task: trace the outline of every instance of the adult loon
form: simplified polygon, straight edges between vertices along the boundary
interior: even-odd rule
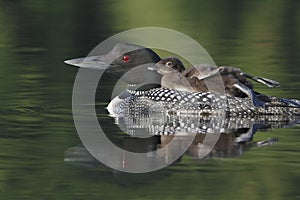
[[[181,91],[171,88],[160,88],[159,84],[149,85],[145,86],[145,83],[161,83],[162,75],[154,70],[148,70],[162,59],[152,50],[141,46],[124,43],[117,43],[110,52],[104,55],[95,56],[66,60],[65,63],[79,67],[104,70],[117,76],[130,85],[127,90],[123,92],[109,103],[108,107],[108,111],[117,117],[119,113],[125,113],[129,110],[133,109],[136,111],[148,112],[149,106],[155,107],[161,105],[167,108],[188,110],[192,110],[201,113],[204,109],[206,114],[211,110],[216,110],[220,108],[225,108],[227,113],[260,114],[299,114],[300,101],[273,97],[268,97],[264,103],[267,107],[263,108],[259,108],[246,98],[241,98],[233,96],[221,94],[215,94],[212,92],[191,92]],[[138,67],[138,69],[124,76],[124,73],[128,72]],[[262,97],[261,101],[265,100]],[[249,86],[250,90],[252,91],[251,87]]]
[[[120,79],[127,83],[128,85],[127,89],[111,100],[107,108],[110,114],[114,114],[119,104],[123,102],[123,100],[130,96],[138,90],[138,92],[145,91],[149,89],[155,88],[159,88],[161,80],[162,75],[152,70],[151,72],[148,68],[155,65],[159,61],[161,60],[160,56],[156,54],[153,50],[138,45],[126,43],[116,43],[110,51],[106,54],[72,59],[64,61],[67,64],[79,67],[84,68],[99,70],[105,70],[106,74],[107,73],[113,74],[114,79],[110,81],[114,84]]]
[[[161,60],[154,66],[149,68],[151,70],[155,70],[163,75],[161,82],[161,86],[165,88],[173,89],[192,92],[215,92],[220,93],[224,92],[229,95],[242,98],[249,97],[251,98],[255,106],[263,106],[267,99],[265,96],[264,100],[259,100],[264,96],[254,91],[253,90],[253,84],[246,78],[249,78],[253,80],[264,84],[270,87],[277,87],[281,85],[277,82],[266,78],[250,75],[243,72],[238,68],[226,66],[218,67],[218,68],[208,64],[203,64],[192,66],[186,70],[183,64],[178,58],[174,57],[168,57]],[[223,91],[219,89],[223,87]]]

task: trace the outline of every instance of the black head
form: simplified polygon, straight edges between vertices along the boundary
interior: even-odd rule
[[[119,43],[106,55],[104,55],[108,58],[106,58],[110,65],[108,69],[108,71],[116,73],[119,72],[123,73],[135,67],[147,64],[153,64],[153,65],[159,61],[160,61],[160,58],[155,52],[148,48],[143,47],[136,45],[120,43]]]
[[[111,51],[104,55],[92,56],[91,57],[79,58],[65,61],[66,64],[74,65],[79,67],[95,69],[104,70],[109,73],[113,74],[117,78],[123,77],[121,79],[130,84],[139,84],[144,82],[148,82],[160,79],[162,77],[156,72],[152,71],[152,72],[148,70],[148,67],[155,65],[159,60],[160,62],[160,57],[156,53],[150,49],[137,45],[125,43],[117,43],[112,49]],[[127,72],[128,72],[124,77],[123,75]]]
[[[181,72],[185,70],[185,68],[183,64],[178,58],[174,57],[169,57],[165,58],[159,61],[158,64],[164,65],[169,68],[173,69],[179,72]]]

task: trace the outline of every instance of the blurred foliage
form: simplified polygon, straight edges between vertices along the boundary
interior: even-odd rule
[[[256,137],[278,137],[280,143],[271,147],[251,150],[240,158],[198,162],[185,157],[180,164],[160,171],[142,175],[119,174],[102,167],[94,168],[73,167],[63,162],[64,152],[67,148],[80,143],[73,124],[71,109],[72,85],[77,69],[64,65],[63,60],[86,55],[94,46],[108,37],[121,31],[133,28],[148,26],[170,28],[189,35],[203,45],[218,65],[231,65],[239,67],[248,72],[280,81],[282,86],[271,90],[257,85],[258,90],[272,95],[299,98],[300,30],[300,2],[292,0],[239,1],[235,0],[221,1],[146,1],[129,0],[119,1],[98,0],[76,1],[62,1],[28,0],[14,1],[0,0],[0,89],[1,93],[0,124],[0,195],[2,199],[119,199],[123,198],[134,199],[289,199],[300,198],[298,186],[300,173],[299,151],[300,141],[298,136],[299,128],[278,129],[270,133],[256,133]]]

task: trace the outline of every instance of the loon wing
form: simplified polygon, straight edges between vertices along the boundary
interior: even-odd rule
[[[241,71],[241,69],[233,67],[227,66],[221,66],[223,67],[219,67],[220,72],[222,75],[229,74],[233,75],[236,78],[240,80],[242,78],[240,78],[241,76],[263,84],[269,87],[279,87],[280,85],[280,83],[274,80],[269,79],[262,77],[256,76],[249,74],[247,74]]]
[[[246,77],[246,78],[250,78],[250,79],[263,84],[269,87],[279,87],[280,85],[280,83],[276,81],[262,77],[255,76],[248,74],[246,74],[242,72],[241,76],[242,75]]]
[[[243,84],[239,82],[238,82],[233,85],[233,86],[241,91],[247,95],[251,99],[252,103],[255,107],[264,107],[265,103],[265,102],[262,101],[258,98],[257,97],[254,91],[248,87]]]
[[[251,79],[252,80],[263,84],[269,87],[279,87],[280,83],[274,80],[269,79],[262,77],[256,76],[242,72],[241,69],[233,67],[228,66],[224,66],[218,67],[218,68],[208,64],[202,64],[200,65],[196,65],[188,69],[184,72],[186,76],[191,78],[195,77],[200,80],[204,80],[205,79],[219,74],[220,75],[224,76],[225,75],[231,75],[238,80],[243,83],[245,82],[245,78]]]
[[[197,79],[201,80],[217,75],[220,71],[219,72],[219,68],[216,67],[208,64],[199,64],[201,65],[197,65],[190,67],[192,68],[187,69],[185,73],[185,76],[192,78],[196,77]]]

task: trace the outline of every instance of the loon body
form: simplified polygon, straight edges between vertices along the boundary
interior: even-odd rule
[[[131,113],[148,113],[154,111],[171,111],[175,110],[181,113],[200,113],[209,114],[218,112],[218,110],[225,111],[228,116],[272,114],[276,115],[287,114],[299,114],[299,110],[300,104],[298,100],[293,100],[281,98],[271,97],[254,92],[252,84],[245,78],[249,78],[263,83],[271,87],[279,85],[276,81],[244,74],[236,68],[224,67],[217,68],[203,64],[200,68],[204,74],[197,74],[194,70],[199,71],[198,67],[186,70],[184,68],[177,68],[175,74],[188,77],[192,80],[196,77],[196,81],[204,79],[208,80],[214,77],[214,74],[220,73],[225,83],[225,93],[209,92],[206,90],[186,90],[183,86],[183,92],[171,85],[166,87],[166,84],[173,81],[165,81],[161,72],[157,70],[148,70],[155,66],[161,59],[155,52],[150,49],[136,45],[122,43],[118,43],[105,55],[94,56],[83,58],[79,58],[65,61],[65,63],[85,68],[90,68],[98,70],[104,70],[115,75],[118,79],[120,78],[129,85],[128,89],[112,100],[108,106],[109,112],[115,116]],[[230,77],[228,82],[226,82],[226,76]],[[159,88],[161,83],[165,88]],[[188,85],[193,86],[193,81]],[[147,83],[156,83],[150,85]],[[177,82],[179,85],[183,83]]]
[[[284,99],[284,98],[269,97],[270,101],[265,103],[265,107],[257,107],[252,104],[250,98],[239,98],[228,95],[209,92],[194,92],[180,91],[167,88],[155,88],[147,91],[137,91],[117,104],[114,105],[112,112],[113,116],[136,115],[148,115],[157,112],[163,112],[176,115],[180,114],[189,115],[212,115],[225,114],[226,117],[252,117],[256,115],[300,115],[300,102],[297,100]]]

